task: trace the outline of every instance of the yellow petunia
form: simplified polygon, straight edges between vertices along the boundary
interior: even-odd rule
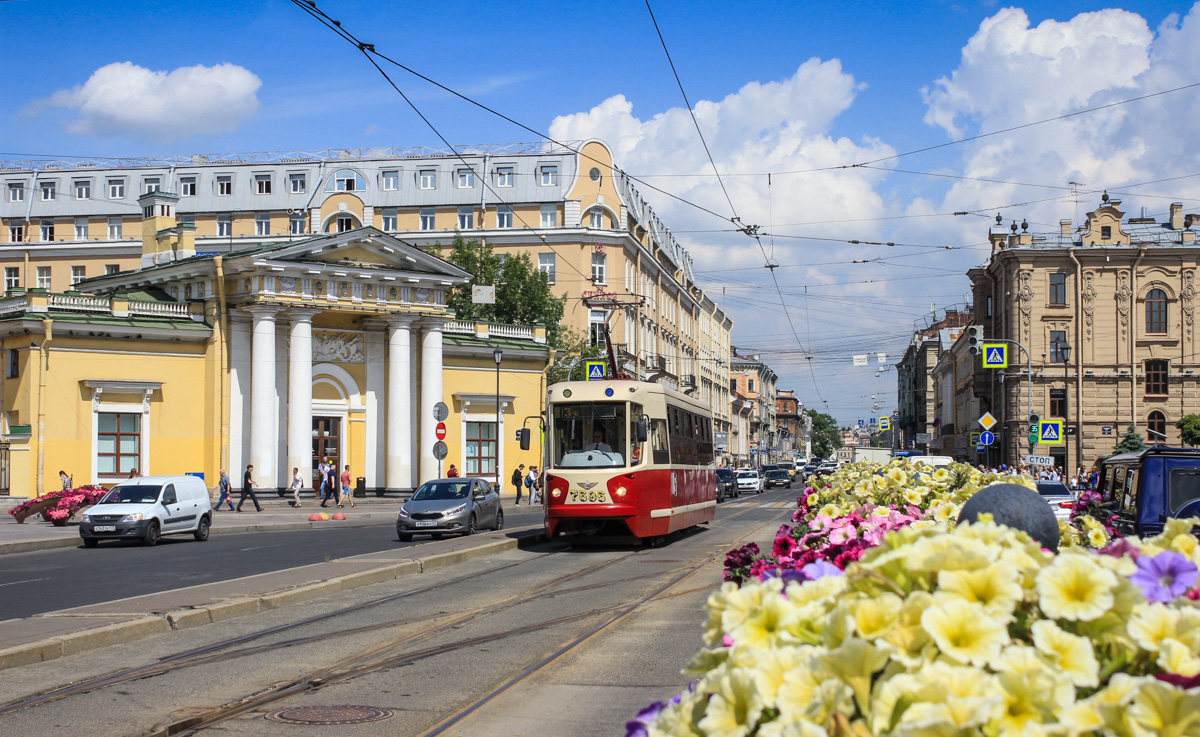
[[[903,601],[894,594],[886,592],[875,596],[855,602],[853,610],[856,630],[860,636],[867,640],[873,640],[885,636],[898,623],[903,606]]]
[[[982,667],[999,654],[1001,648],[1009,642],[1008,631],[1004,624],[987,615],[982,605],[959,599],[936,603],[921,614],[921,623],[943,653],[957,661]]]
[[[1083,552],[1075,553],[1067,551],[1059,555],[1052,563],[1037,574],[1036,583],[1041,610],[1050,618],[1078,621],[1091,621],[1099,618],[1112,609],[1114,602],[1113,590],[1117,583],[1116,575],[1097,564],[1092,555]]]
[[[719,675],[715,682],[708,683],[713,693],[703,717],[698,724],[704,734],[710,737],[746,737],[761,715],[763,703],[756,690],[754,673],[746,669],[735,668]]]
[[[919,505],[922,500],[922,495],[915,489],[910,488],[903,491],[903,497],[908,504],[915,505]]]
[[[943,570],[938,573],[938,590],[936,596],[939,600],[954,597],[981,604],[988,614],[1005,622],[1010,621],[1013,611],[1024,595],[1019,572],[1012,564],[1000,562],[977,570]]]
[[[1090,639],[1065,632],[1053,621],[1043,620],[1035,622],[1032,626],[1035,647],[1068,674],[1075,685],[1081,687],[1094,687],[1098,685],[1099,665]]]
[[[1175,638],[1180,619],[1180,612],[1160,603],[1153,603],[1136,607],[1127,627],[1128,633],[1142,649],[1157,653],[1163,641],[1169,638]]]
[[[1173,638],[1168,638],[1161,641],[1160,646],[1160,653],[1156,664],[1166,672],[1191,677],[1200,674],[1200,658],[1185,644]]]
[[[1091,548],[1101,549],[1107,546],[1109,542],[1109,537],[1106,532],[1101,526],[1088,531],[1087,535],[1087,539]]]
[[[1128,709],[1129,719],[1138,737],[1152,735],[1164,737],[1180,737],[1200,734],[1200,691],[1194,690],[1185,691],[1162,682],[1146,682],[1140,687]]]

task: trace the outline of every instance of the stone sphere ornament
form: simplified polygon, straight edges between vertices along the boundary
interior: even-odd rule
[[[1018,484],[1003,483],[990,486],[977,492],[963,505],[958,520],[959,525],[976,522],[979,514],[991,514],[995,523],[1023,531],[1049,551],[1057,552],[1060,538],[1058,522],[1048,503],[1038,493]]]

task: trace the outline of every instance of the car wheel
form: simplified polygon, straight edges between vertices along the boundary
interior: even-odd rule
[[[413,538],[412,533],[406,533],[398,532],[397,536],[400,542],[411,542]]]
[[[160,532],[159,523],[156,521],[152,521],[145,532],[143,539],[143,544],[146,546],[156,546],[160,539]]]
[[[193,533],[195,540],[201,542],[207,541],[210,531],[210,525],[207,517],[202,517],[196,529]]]
[[[83,543],[86,548],[93,548],[97,547],[99,540],[96,538],[83,538]]]
[[[504,529],[504,514],[502,510],[497,510],[496,516],[496,520],[494,529],[498,531]]]
[[[477,521],[476,517],[473,513],[469,519],[468,525],[464,534],[467,536],[475,535],[478,530]]]

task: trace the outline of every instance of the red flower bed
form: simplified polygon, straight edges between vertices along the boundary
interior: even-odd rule
[[[99,486],[86,485],[72,489],[51,492],[43,496],[29,500],[8,510],[10,515],[17,515],[28,510],[38,503],[47,500],[53,500],[53,504],[42,511],[45,519],[56,524],[64,524],[82,508],[96,504],[109,490]]]

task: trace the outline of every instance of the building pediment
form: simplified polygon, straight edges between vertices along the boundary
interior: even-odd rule
[[[471,277],[469,273],[400,239],[372,227],[365,227],[342,233],[319,235],[299,242],[280,244],[261,249],[249,249],[248,253],[234,252],[226,256],[227,269],[240,270],[250,266],[295,264],[299,266],[316,265],[326,268],[331,266],[359,270],[389,270],[403,272],[410,277],[415,273],[427,278],[459,283],[469,281]]]

